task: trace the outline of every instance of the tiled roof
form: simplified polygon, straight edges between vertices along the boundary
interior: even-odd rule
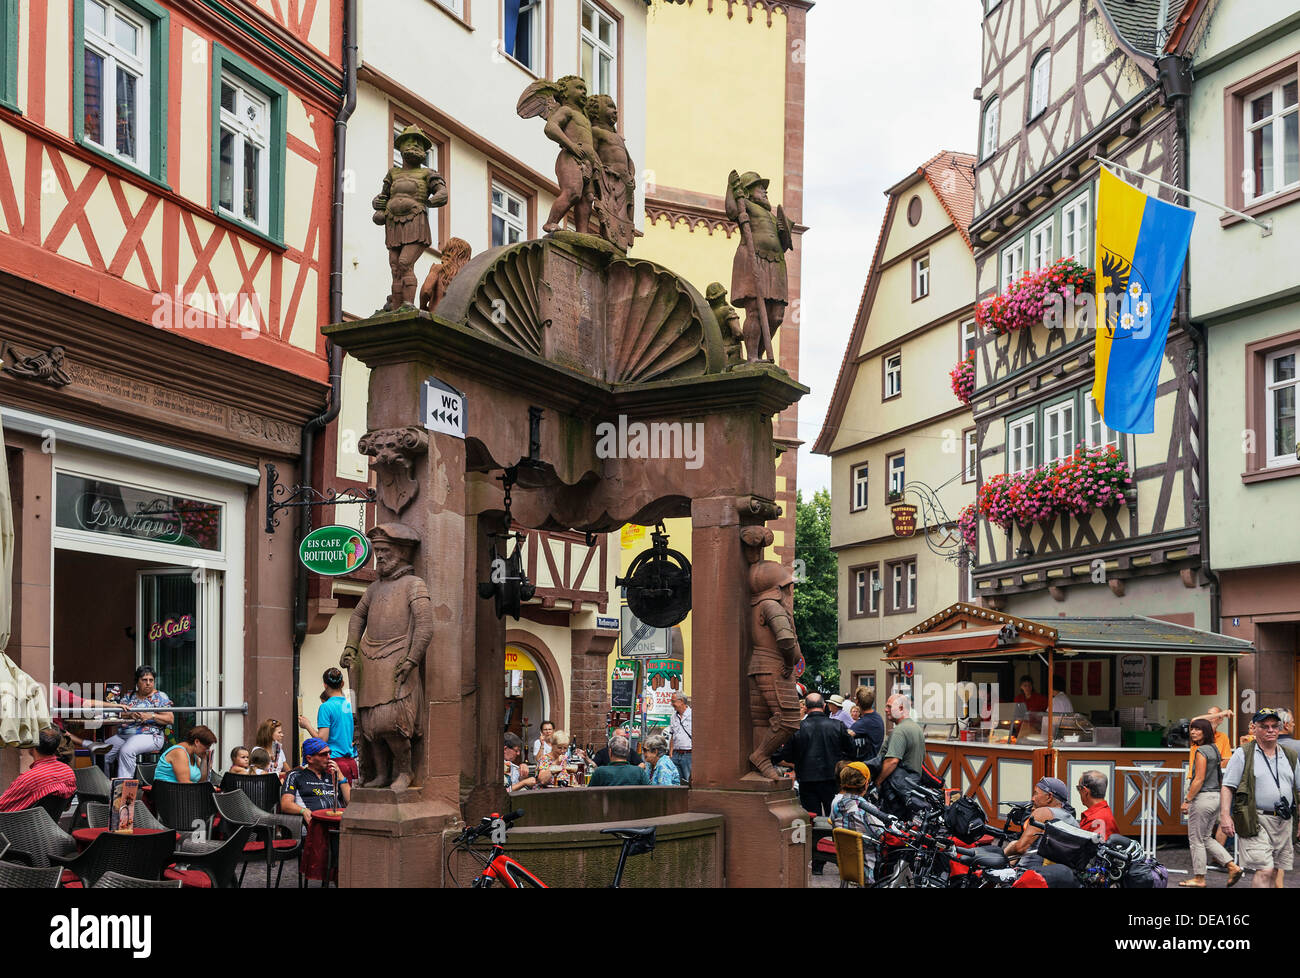
[[[1098,0],[1111,19],[1124,41],[1142,53],[1152,57],[1158,57],[1162,46],[1190,0],[1167,0],[1169,7],[1167,19],[1163,25],[1158,24],[1162,0]],[[1157,36],[1161,26],[1165,29]]]
[[[973,218],[974,198],[974,168],[977,158],[970,154],[942,151],[925,163],[920,169],[969,248],[973,249],[969,234],[969,228]]]
[[[1142,616],[1120,617],[1071,617],[1042,619],[1058,631],[1058,648],[1122,650],[1129,649],[1138,652],[1201,652],[1222,654],[1231,653],[1245,654],[1254,651],[1252,643],[1220,634]]]

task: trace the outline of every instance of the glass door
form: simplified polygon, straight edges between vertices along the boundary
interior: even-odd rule
[[[211,591],[219,592],[219,587],[212,587],[211,572],[172,567],[138,572],[137,664],[151,664],[156,671],[157,688],[168,695],[175,706],[207,705],[211,687],[205,658],[209,648],[220,648],[218,643],[210,641],[209,631],[220,628],[220,612],[212,610]],[[193,724],[215,722],[219,717],[179,712],[167,740],[174,744]]]

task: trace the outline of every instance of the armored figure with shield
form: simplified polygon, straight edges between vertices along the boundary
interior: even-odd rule
[[[725,202],[727,215],[739,226],[741,241],[733,261],[732,302],[747,311],[743,328],[749,363],[765,357],[775,362],[773,338],[783,320],[788,299],[788,285],[785,252],[793,249],[792,227],[781,207],[773,208],[767,196],[769,181],[753,171],[740,175],[734,169],[729,177]]]

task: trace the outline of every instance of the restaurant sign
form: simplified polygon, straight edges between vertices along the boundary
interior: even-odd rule
[[[911,504],[902,503],[891,506],[894,535],[898,537],[911,537],[915,534],[917,507]]]
[[[307,570],[326,576],[337,576],[351,573],[361,568],[370,556],[370,546],[367,539],[352,527],[334,525],[320,528],[307,535],[301,543],[299,553],[301,563]]]

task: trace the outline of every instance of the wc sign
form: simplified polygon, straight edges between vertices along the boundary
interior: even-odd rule
[[[426,380],[421,389],[421,401],[420,408],[424,427],[431,431],[463,439],[467,432],[466,408],[464,395],[448,384],[431,377]]]

